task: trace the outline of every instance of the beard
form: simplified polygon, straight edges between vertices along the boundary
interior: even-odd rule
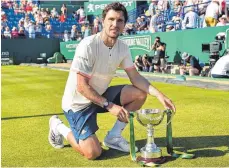
[[[118,39],[118,37],[119,37],[121,33],[119,32],[115,34],[117,35],[113,35],[110,31],[106,32],[108,31],[105,31],[106,36],[108,36],[110,38],[114,39]]]

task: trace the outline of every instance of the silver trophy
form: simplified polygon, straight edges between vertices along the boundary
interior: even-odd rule
[[[145,146],[141,148],[140,153],[141,151],[141,156],[137,158],[138,161],[151,162],[158,163],[160,164],[166,161],[165,157],[162,157],[162,153],[160,148],[158,147],[157,146],[154,141],[154,127],[160,124],[163,120],[166,111],[158,109],[141,109],[143,110],[138,110],[136,114],[137,114],[137,121],[142,125],[146,127],[147,127],[147,142]]]

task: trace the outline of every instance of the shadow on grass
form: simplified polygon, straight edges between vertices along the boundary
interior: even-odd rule
[[[129,153],[122,152],[117,150],[112,149],[104,150],[103,148],[103,151],[100,157],[96,159],[99,160],[104,160],[111,159],[112,157],[112,159],[120,157],[129,155]]]
[[[197,157],[216,157],[223,156],[229,152],[215,149],[211,149],[214,148],[226,146],[229,150],[229,136],[224,135],[226,136],[224,136],[210,136],[190,137],[177,137],[173,138],[173,146],[175,151],[186,152],[189,150],[192,150],[192,152],[188,152],[196,155],[194,156]],[[166,147],[166,138],[164,137],[162,138],[155,138],[155,143],[160,147]],[[144,140],[140,140],[136,141],[136,146],[138,146],[140,148],[144,146],[145,146],[146,142],[145,138]]]
[[[203,136],[201,137],[179,137],[173,138],[173,142],[174,150],[180,152],[187,152],[195,155],[195,158],[208,157],[218,157],[223,156],[228,153],[229,153],[229,150],[221,151],[223,150],[211,149],[214,148],[226,146],[229,148],[229,136]],[[109,150],[103,150],[103,151],[102,155],[97,159],[100,160],[105,160],[113,158],[116,158],[129,155],[129,153],[125,153],[123,152],[111,149],[107,149]],[[166,147],[166,138],[164,137],[162,138],[155,138],[155,142],[158,146],[159,147]],[[144,139],[142,140],[138,140],[136,141],[136,145],[139,149],[140,150],[146,144],[146,140]],[[172,161],[176,159],[175,158],[169,158],[168,161]],[[136,156],[140,155],[139,151]],[[192,149],[192,152],[187,151]]]
[[[103,145],[102,148],[103,148],[102,151],[103,149],[101,156],[95,160],[104,160],[116,158],[129,155],[129,153],[127,153],[116,150],[105,147],[106,148],[105,150]],[[64,144],[64,148],[71,148],[71,145],[70,144],[66,144],[65,146]]]
[[[31,118],[40,117],[47,116],[60,115],[64,115],[63,111],[62,113],[58,113],[46,114],[37,115],[25,116],[9,117],[4,117],[0,119],[2,120],[7,120],[16,119]]]

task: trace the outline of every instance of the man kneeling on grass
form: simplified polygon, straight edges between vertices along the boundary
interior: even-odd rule
[[[130,148],[129,143],[121,136],[122,130],[127,126],[129,115],[129,111],[135,111],[141,108],[146,99],[147,93],[158,98],[165,108],[168,108],[175,111],[175,107],[170,99],[168,98],[154,87],[143,77],[138,73],[133,64],[128,46],[122,41],[117,38],[122,33],[128,18],[126,8],[120,3],[116,2],[106,6],[102,14],[103,20],[103,28],[102,32],[86,38],[81,41],[76,50],[74,59],[71,66],[62,101],[62,108],[71,128],[66,127],[60,119],[56,115],[51,117],[49,123],[50,128],[49,137],[50,144],[55,148],[63,148],[63,137],[69,142],[74,149],[88,159],[95,159],[101,155],[102,149],[98,139],[95,133],[98,129],[97,120],[97,113],[109,111],[113,115],[117,116],[117,120],[112,129],[109,131],[104,140],[104,145],[125,152],[129,152]],[[118,67],[124,68],[133,85],[121,85],[108,87]]]

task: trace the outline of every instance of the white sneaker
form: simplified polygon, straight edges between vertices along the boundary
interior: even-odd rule
[[[49,129],[50,127],[48,138],[49,142],[54,148],[59,149],[64,147],[63,140],[63,136],[58,132],[56,128],[58,127],[56,126],[62,123],[64,123],[57,117],[59,116],[55,115],[51,117],[49,121]]]
[[[122,136],[112,137],[108,135],[110,134],[107,134],[104,140],[103,145],[113,149],[119,150],[124,152],[128,152],[129,154],[130,150],[130,145]],[[138,149],[136,146],[135,149],[136,153],[138,150]]]

